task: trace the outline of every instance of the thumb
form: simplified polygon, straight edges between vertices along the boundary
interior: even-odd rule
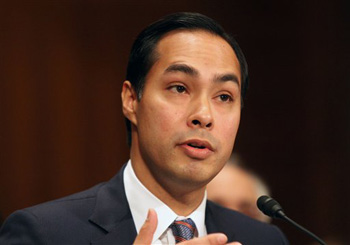
[[[151,244],[152,242],[154,233],[157,227],[158,220],[157,219],[157,214],[154,209],[149,209],[146,221],[145,222],[141,228],[138,235],[135,240],[134,243],[135,245],[138,244]]]

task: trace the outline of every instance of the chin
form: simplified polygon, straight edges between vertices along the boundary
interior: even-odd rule
[[[182,181],[193,185],[198,185],[202,186],[205,185],[210,182],[212,178],[214,178],[216,174],[215,174],[211,172],[204,171],[202,166],[202,168],[198,168],[189,170],[186,174],[181,176]]]

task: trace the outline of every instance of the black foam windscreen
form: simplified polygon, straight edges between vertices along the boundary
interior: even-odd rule
[[[277,201],[270,197],[266,196],[262,196],[258,198],[257,203],[258,208],[266,215],[267,215],[274,218],[281,218],[281,215],[284,215],[284,212],[281,206]]]

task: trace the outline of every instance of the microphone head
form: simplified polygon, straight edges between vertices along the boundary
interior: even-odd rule
[[[268,196],[262,196],[258,198],[257,202],[257,206],[264,214],[273,218],[283,218],[283,216],[285,216],[284,212],[282,208],[278,202],[272,198]]]

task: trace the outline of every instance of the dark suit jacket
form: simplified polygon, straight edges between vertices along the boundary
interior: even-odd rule
[[[87,190],[64,198],[52,201],[32,207],[17,211],[8,217],[0,231],[0,244],[33,244],[37,245],[42,244],[132,244],[137,234],[125,193],[123,181],[123,169],[108,182],[102,183]],[[225,233],[228,237],[229,241],[240,241],[243,245],[256,244],[264,244],[268,245],[283,244],[288,244],[284,236],[279,229],[274,226],[262,223],[254,220],[234,211],[226,209],[208,201],[206,209],[206,227],[208,233],[219,232]]]

